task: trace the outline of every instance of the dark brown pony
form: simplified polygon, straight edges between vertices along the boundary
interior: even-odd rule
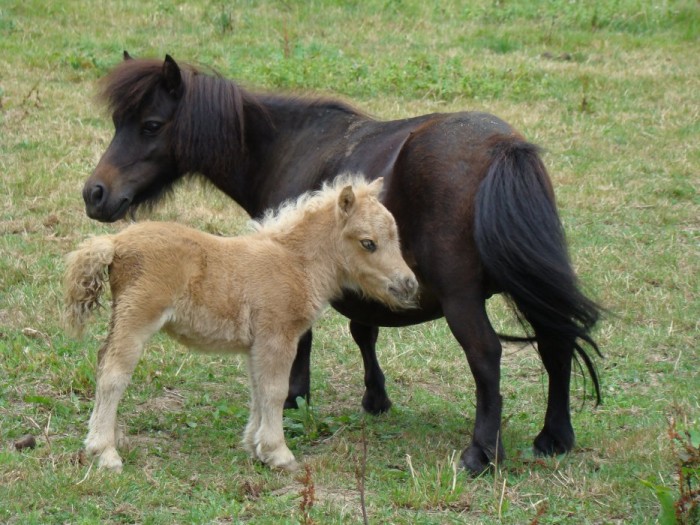
[[[427,115],[394,121],[377,121],[340,102],[251,93],[229,80],[188,66],[179,67],[169,55],[164,61],[132,59],[125,52],[125,60],[102,80],[102,95],[113,114],[115,136],[82,191],[88,216],[101,221],[116,221],[140,205],[151,205],[185,175],[203,176],[237,202],[253,217],[347,171],[364,173],[370,178],[385,177],[383,202],[396,218],[405,257],[421,283],[420,308],[399,313],[349,293],[332,305],[350,320],[350,331],[363,354],[366,390],[362,404],[369,413],[385,412],[390,406],[375,350],[379,326],[405,326],[443,317],[464,350],[476,384],[476,415],[472,440],[461,456],[462,464],[472,472],[481,472],[495,459],[504,457],[500,434],[501,419],[500,368],[502,346],[486,314],[485,302],[492,294],[505,293],[522,319],[530,325],[549,379],[547,408],[543,428],[534,441],[535,452],[548,455],[567,452],[574,446],[574,431],[570,420],[569,395],[572,360],[581,358],[591,376],[598,400],[600,396],[597,373],[585,346],[599,352],[590,332],[599,318],[599,307],[581,292],[569,258],[550,180],[536,148],[509,125],[491,114],[469,112]],[[298,396],[308,396],[311,332],[301,339],[290,379],[289,407]]]

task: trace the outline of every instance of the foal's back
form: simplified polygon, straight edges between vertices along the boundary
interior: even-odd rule
[[[175,223],[141,222],[130,226],[115,236],[115,257],[110,270],[110,283],[115,303],[115,316],[127,311],[156,323],[160,322],[168,333],[188,346],[202,350],[219,351],[244,351],[252,345],[255,329],[263,316],[282,321],[291,311],[302,314],[304,297],[300,276],[293,262],[278,244],[261,234],[238,237],[220,237],[202,232]]]

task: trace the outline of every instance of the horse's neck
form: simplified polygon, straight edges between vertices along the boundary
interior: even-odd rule
[[[257,95],[241,91],[245,95],[238,111],[243,111],[243,118],[234,111],[222,112],[212,117],[219,122],[208,122],[206,128],[214,134],[206,140],[199,140],[196,144],[209,144],[206,149],[196,151],[192,147],[190,158],[185,167],[186,171],[201,173],[219,189],[231,197],[253,217],[259,217],[266,210],[318,186],[332,168],[330,159],[342,159],[347,146],[342,138],[347,130],[364,117],[341,103],[332,101],[317,102],[289,97]],[[243,131],[243,139],[239,144],[231,138],[236,137],[236,130]],[[237,89],[234,83],[221,79],[229,89]]]
[[[347,146],[343,138],[351,124],[362,117],[338,103],[318,103],[286,97],[272,96],[258,96],[258,101],[265,117],[261,116],[260,110],[249,106],[246,111],[246,145],[248,193],[244,207],[248,213],[255,217],[289,199],[315,188],[335,170],[337,159],[343,159]]]

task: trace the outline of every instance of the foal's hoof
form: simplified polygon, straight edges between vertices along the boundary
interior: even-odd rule
[[[255,456],[272,469],[277,469],[291,472],[297,469],[297,464],[293,453],[284,445],[272,451],[265,451],[263,445],[259,444],[255,447]]]
[[[535,438],[533,446],[535,454],[542,456],[551,456],[563,454],[572,450],[575,442],[574,434],[566,432],[558,436],[556,436],[546,430],[542,430],[539,435]]]
[[[392,406],[392,402],[385,393],[381,395],[373,394],[366,390],[362,400],[362,407],[368,414],[377,415],[388,412]]]
[[[98,458],[98,467],[102,469],[110,470],[118,473],[122,471],[122,460],[117,451],[113,449],[111,450],[106,450],[101,453]]]
[[[270,465],[271,468],[274,469],[292,473],[298,471],[299,465],[295,459],[290,462],[278,465]]]
[[[128,438],[123,428],[118,427],[115,433],[115,440],[117,449],[123,449],[128,448],[130,443]]]

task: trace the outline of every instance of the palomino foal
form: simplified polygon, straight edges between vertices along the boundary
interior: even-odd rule
[[[119,470],[123,464],[118,452],[117,407],[148,339],[161,329],[185,345],[201,351],[247,352],[252,405],[242,444],[251,455],[272,467],[292,470],[297,464],[285,442],[281,420],[291,367],[300,336],[309,329],[330,301],[340,297],[344,287],[355,290],[394,308],[414,307],[418,283],[402,257],[395,219],[377,199],[383,183],[347,178],[287,205],[256,224],[256,232],[243,237],[221,238],[172,223],[147,222],[134,224],[117,234],[91,238],[68,256],[65,278],[66,322],[77,335],[98,303],[107,268],[112,295],[112,314],[108,336],[99,351],[95,403],[85,444],[87,453],[98,458],[98,466]]]

